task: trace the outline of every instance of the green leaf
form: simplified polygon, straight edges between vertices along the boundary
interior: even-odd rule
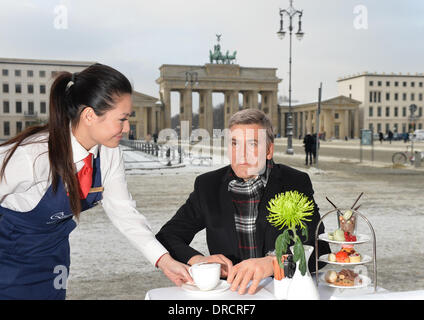
[[[283,233],[278,236],[275,243],[275,248],[277,260],[281,268],[284,268],[283,264],[281,262],[282,255],[286,253],[287,252],[287,248],[290,242],[289,234],[287,228]]]
[[[300,271],[302,276],[304,276],[306,273],[307,268],[306,263],[305,255],[303,254],[301,257],[301,259],[299,265],[299,271]]]
[[[305,228],[302,229],[301,233],[305,238],[305,242],[309,241],[308,240],[308,229],[306,225]]]
[[[280,266],[281,267],[283,268],[281,261],[282,253],[283,241],[283,234],[280,234],[277,238],[275,244],[276,257],[278,262]]]
[[[304,258],[304,250],[303,245],[299,237],[297,237],[294,245],[293,254],[293,258],[294,262],[300,261],[303,255]]]

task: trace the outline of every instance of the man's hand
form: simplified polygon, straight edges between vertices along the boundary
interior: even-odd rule
[[[231,290],[234,291],[238,289],[238,294],[244,294],[247,286],[252,279],[252,282],[247,293],[254,294],[261,280],[267,277],[272,276],[273,272],[273,268],[272,259],[274,257],[268,256],[261,258],[253,258],[245,260],[234,266],[228,276],[227,281],[231,284]]]
[[[161,257],[157,264],[157,265],[169,279],[173,282],[178,286],[180,286],[186,282],[193,282],[193,280],[188,272],[188,266],[175,260],[171,257],[169,253],[167,253]]]
[[[221,264],[221,277],[226,278],[224,277],[228,277],[228,275],[231,271],[233,267],[232,261],[228,259],[228,258],[221,254],[217,254],[217,255],[206,256],[198,255],[192,257],[188,262],[189,265],[191,265],[202,262],[211,263],[217,263]]]

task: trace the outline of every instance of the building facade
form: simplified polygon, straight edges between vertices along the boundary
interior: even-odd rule
[[[318,106],[318,102],[309,103],[292,106],[293,132],[293,137],[302,138],[307,134],[313,134],[318,132],[322,137],[327,138],[343,139],[348,138],[358,138],[360,133],[359,118],[359,106],[362,102],[343,96],[336,97],[321,101],[319,122],[317,116]],[[287,122],[289,106],[280,106],[280,119],[282,128],[287,128]],[[286,129],[283,131],[287,134]]]
[[[51,85],[57,72],[63,71],[78,72],[95,62],[71,61],[43,60],[27,59],[14,59],[0,58],[0,140],[6,140],[11,138],[29,126],[36,124],[46,123],[49,115],[49,98]]]
[[[405,133],[424,128],[424,119],[423,115],[424,103],[424,74],[382,74],[364,72],[364,73],[341,78],[337,80],[339,94],[361,101],[359,106],[360,124],[361,128],[372,130],[375,133],[381,132],[386,133],[390,130],[394,133]],[[411,118],[410,106],[416,105],[416,111]]]
[[[133,111],[130,119],[129,117],[131,134],[133,135],[134,139],[146,139],[154,134],[158,134],[162,128],[163,106],[159,99],[148,95],[133,91],[132,99],[133,103]]]

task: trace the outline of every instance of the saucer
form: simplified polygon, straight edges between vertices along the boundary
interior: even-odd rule
[[[225,291],[229,289],[231,285],[225,280],[220,280],[215,288],[210,290],[205,291],[201,290],[195,285],[186,283],[181,286],[182,289],[189,293],[196,294],[206,295],[219,293]]]

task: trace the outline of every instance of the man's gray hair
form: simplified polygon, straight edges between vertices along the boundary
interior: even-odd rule
[[[256,109],[249,108],[239,111],[232,115],[229,121],[229,130],[233,125],[253,124],[257,124],[263,127],[266,131],[267,146],[274,142],[274,133],[271,121],[263,111]]]

